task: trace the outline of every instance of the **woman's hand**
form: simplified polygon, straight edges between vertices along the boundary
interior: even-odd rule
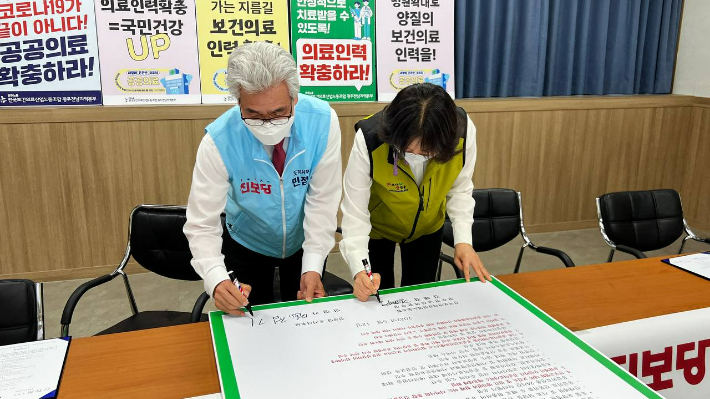
[[[483,265],[479,257],[470,244],[460,243],[455,245],[454,261],[456,266],[463,271],[466,281],[470,282],[470,271],[472,267],[474,271],[481,282],[485,283],[486,280],[491,281],[490,274]]]

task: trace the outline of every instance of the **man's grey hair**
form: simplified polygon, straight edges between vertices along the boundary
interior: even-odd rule
[[[262,92],[279,85],[283,82],[286,83],[291,98],[295,100],[300,88],[296,63],[291,54],[278,45],[265,42],[255,42],[249,44],[238,46],[229,57],[228,61],[226,81],[230,92],[238,101],[240,97],[240,90],[250,94]]]

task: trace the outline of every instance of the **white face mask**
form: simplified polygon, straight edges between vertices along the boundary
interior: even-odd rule
[[[266,123],[260,126],[254,126],[246,125],[250,132],[264,145],[275,145],[282,141],[286,137],[290,136],[290,131],[294,121],[294,117],[291,117],[287,123],[282,125],[274,125],[270,123]]]
[[[405,156],[405,160],[408,164],[412,164],[416,165],[421,164],[429,160],[429,157],[423,155],[407,152],[406,152],[404,158]]]

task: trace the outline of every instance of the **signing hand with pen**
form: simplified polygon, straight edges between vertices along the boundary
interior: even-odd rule
[[[481,282],[491,281],[490,274],[483,265],[479,257],[470,244],[460,243],[455,245],[454,261],[457,267],[464,272],[464,277],[468,283],[471,275],[470,271],[472,268]]]
[[[216,308],[231,315],[238,316],[242,316],[246,313],[240,309],[248,304],[248,297],[252,288],[247,284],[241,284],[243,292],[243,295],[231,280],[224,280],[216,286],[213,296]]]
[[[371,295],[375,295],[378,291],[380,285],[381,277],[379,273],[372,273],[372,281],[369,277],[366,271],[364,270],[355,275],[354,282],[354,294],[359,301],[366,302]]]

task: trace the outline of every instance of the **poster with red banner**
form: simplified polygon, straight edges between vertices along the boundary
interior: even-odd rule
[[[298,64],[301,92],[329,101],[376,101],[375,25],[376,13],[374,1],[364,0],[291,0],[291,12],[292,52]]]
[[[57,105],[100,105],[102,101],[94,7],[94,0],[1,0],[0,5],[0,106]]]

